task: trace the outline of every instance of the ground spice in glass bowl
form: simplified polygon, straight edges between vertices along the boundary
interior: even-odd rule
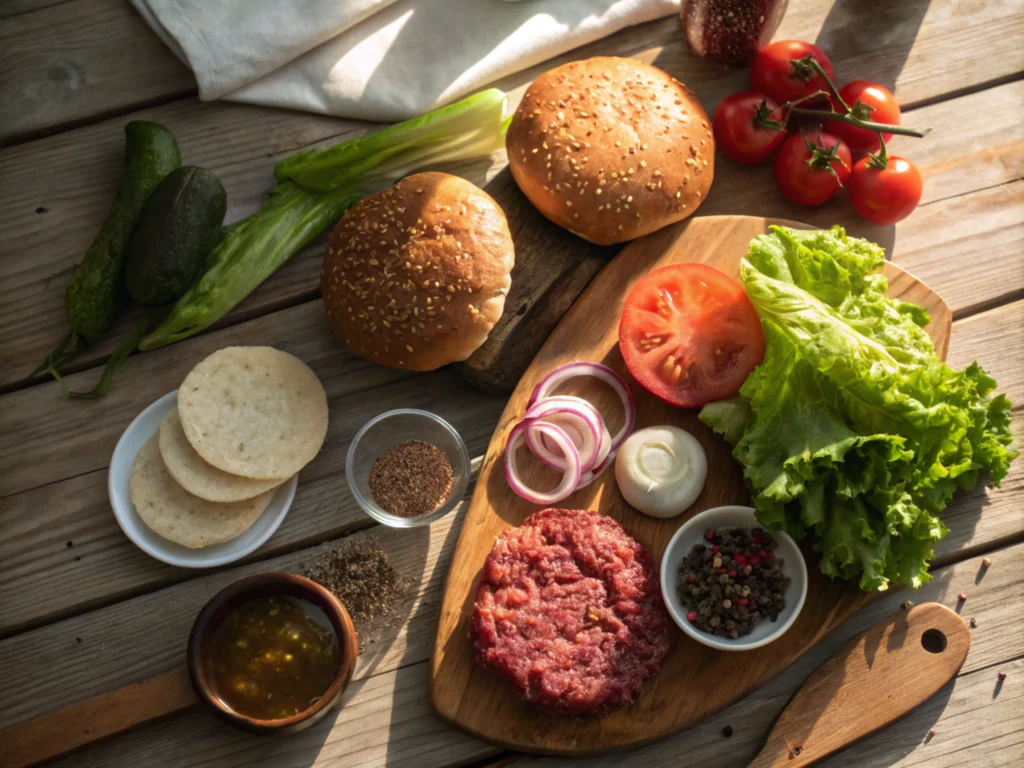
[[[433,413],[412,409],[400,409],[381,414],[368,422],[354,437],[346,457],[346,476],[350,490],[358,504],[369,516],[386,525],[405,528],[427,525],[453,510],[465,496],[471,473],[470,460],[465,444],[452,426]]]
[[[446,501],[451,491],[453,474],[452,466],[444,452],[432,444],[417,440],[411,440],[400,443],[385,451],[374,461],[369,474],[369,488],[375,502],[388,513],[402,517],[409,517],[434,511]]]

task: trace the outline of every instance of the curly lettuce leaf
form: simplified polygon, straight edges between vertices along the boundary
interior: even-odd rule
[[[884,589],[898,581],[917,588],[930,578],[927,571],[935,543],[948,532],[938,516],[956,490],[972,488],[986,471],[998,486],[1016,453],[1010,448],[1009,403],[1005,396],[990,397],[996,383],[976,364],[958,372],[938,359],[924,327],[929,319],[923,308],[886,297],[887,281],[875,271],[885,262],[882,250],[870,242],[848,237],[842,228],[802,232],[776,227],[753,241],[740,269],[744,285],[761,318],[766,337],[766,356],[733,399],[704,406],[700,418],[734,445],[734,456],[741,462],[761,523],[799,538],[810,533],[821,556],[820,570],[831,577],[857,579],[864,590]]]

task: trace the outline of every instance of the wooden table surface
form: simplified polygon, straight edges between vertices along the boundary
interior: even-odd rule
[[[303,251],[213,329],[188,341],[128,359],[107,398],[93,403],[65,400],[54,383],[25,378],[65,332],[63,289],[105,214],[119,175],[123,124],[134,117],[159,120],[176,132],[186,162],[215,170],[228,188],[230,221],[257,209],[272,184],[273,161],[302,147],[336,142],[367,128],[352,121],[196,99],[193,79],[123,0],[3,0],[0,4],[0,469],[0,728],[181,665],[189,626],[204,600],[243,573],[298,567],[318,542],[375,536],[399,569],[416,580],[393,623],[365,628],[356,677],[336,718],[296,736],[269,741],[234,732],[200,711],[187,712],[92,747],[56,763],[61,766],[417,766],[522,764],[526,758],[503,752],[437,720],[427,697],[427,669],[443,582],[462,518],[457,513],[425,529],[402,531],[373,526],[349,496],[342,467],[348,440],[369,417],[392,406],[424,407],[452,420],[477,458],[483,453],[504,402],[471,389],[450,370],[418,375],[371,366],[348,353],[329,333],[317,292],[323,239]],[[831,55],[839,79],[868,78],[888,85],[903,105],[904,122],[936,127],[923,141],[896,137],[890,151],[913,158],[927,178],[922,206],[894,229],[867,226],[840,200],[806,211],[779,200],[768,168],[740,169],[723,160],[702,213],[745,213],[800,219],[823,226],[838,222],[885,245],[893,259],[938,290],[956,312],[949,361],[958,368],[978,359],[1012,398],[1018,444],[1024,443],[1024,21],[1019,0],[838,0],[793,0],[778,36],[814,40]],[[165,566],[134,548],[115,523],[107,497],[107,467],[116,439],[140,409],[176,386],[195,363],[216,348],[236,344],[272,344],[302,357],[322,378],[330,399],[331,427],[322,453],[302,474],[295,504],[279,531],[252,557],[231,567],[200,572]],[[590,766],[745,765],[786,701],[810,671],[846,640],[910,598],[955,605],[958,591],[968,594],[961,613],[978,621],[969,656],[958,678],[913,714],[827,761],[827,765],[1021,765],[1024,752],[1024,460],[1018,460],[1000,490],[980,488],[957,497],[944,515],[951,534],[937,546],[933,581],[917,594],[885,594],[770,684],[694,729],[637,751],[578,762]],[[689,58],[674,17],[621,32],[562,59],[617,53],[655,62],[691,86],[707,107],[746,83],[746,72],[731,72]],[[71,385],[83,389],[131,320],[79,361]],[[547,65],[497,83],[515,96]],[[500,158],[489,169],[478,165],[458,169],[476,180],[501,168]]]

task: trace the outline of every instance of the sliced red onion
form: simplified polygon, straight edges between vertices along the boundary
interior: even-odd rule
[[[591,469],[583,472],[577,489],[585,487],[591,483],[609,466],[614,459],[615,454],[611,452],[610,448],[612,440],[609,432],[602,422],[602,440],[596,463]]]
[[[505,454],[505,471],[506,479],[513,491],[528,501],[540,505],[550,505],[562,501],[576,490],[582,474],[579,456],[575,446],[564,430],[555,425],[533,419],[526,419],[514,427],[509,434]],[[558,486],[549,492],[538,492],[526,486],[519,476],[515,455],[520,443],[524,440],[526,430],[532,427],[554,442],[569,464]]]
[[[560,426],[572,440],[578,451],[582,472],[588,471],[601,459],[602,435],[607,432],[601,417],[588,401],[573,396],[555,396],[535,404],[529,408],[524,416],[524,420],[535,419]],[[532,426],[526,430],[525,437],[527,444],[539,461],[554,469],[565,472],[568,464],[563,454],[555,449],[548,438]]]
[[[608,366],[599,363],[587,362],[578,362],[564,365],[557,368],[542,379],[534,390],[529,401],[529,406],[548,398],[550,392],[560,384],[569,379],[584,376],[592,376],[604,382],[614,390],[622,402],[625,416],[624,425],[612,439],[610,453],[613,454],[632,431],[635,424],[636,412],[634,400],[628,386],[621,376]]]

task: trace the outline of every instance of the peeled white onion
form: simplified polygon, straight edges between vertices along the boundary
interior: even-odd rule
[[[659,518],[675,517],[690,507],[700,494],[707,476],[707,460],[703,448],[693,436],[681,428],[670,426],[655,426],[633,432],[620,447],[615,460],[615,471],[618,487],[627,503],[642,513]]]

